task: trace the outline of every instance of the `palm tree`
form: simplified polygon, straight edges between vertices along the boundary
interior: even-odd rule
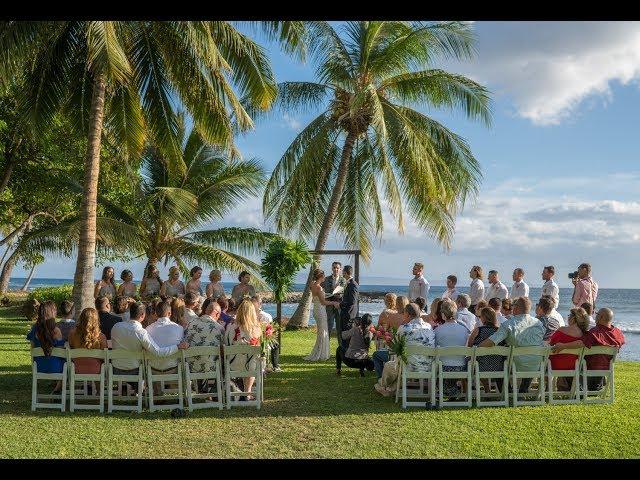
[[[404,208],[418,225],[448,249],[453,235],[455,215],[463,206],[468,196],[476,194],[481,176],[480,167],[465,140],[432,118],[412,107],[460,109],[470,118],[490,124],[489,95],[484,87],[466,77],[433,68],[434,61],[440,58],[464,59],[472,55],[472,35],[469,25],[457,22],[440,23],[363,21],[345,23],[340,33],[326,22],[315,22],[310,27],[309,51],[314,52],[317,82],[286,82],[279,85],[279,107],[289,112],[298,110],[321,111],[293,141],[277,164],[266,187],[263,200],[264,218],[273,220],[278,232],[297,232],[304,238],[315,239],[315,250],[323,249],[333,226],[349,247],[361,248],[364,261],[370,260],[372,238],[383,234],[383,203],[390,211],[401,234],[404,229]],[[309,280],[302,299],[290,323],[294,326],[307,325],[309,311]]]
[[[79,237],[73,296],[79,311],[92,304],[93,276],[96,246],[97,190],[103,130],[119,140],[125,157],[134,158],[140,154],[148,137],[167,152],[169,159],[180,156],[180,148],[175,142],[177,126],[170,114],[177,100],[189,111],[197,129],[207,141],[231,150],[233,131],[251,129],[252,121],[232,86],[252,109],[267,109],[276,96],[276,87],[267,57],[261,48],[227,22],[71,21],[25,22],[8,21],[0,23],[0,88],[16,82],[24,86],[20,91],[21,104],[35,130],[48,125],[57,111],[68,112],[87,139]],[[267,34],[278,39],[291,50],[301,51],[301,22],[284,23],[264,22],[263,27]]]

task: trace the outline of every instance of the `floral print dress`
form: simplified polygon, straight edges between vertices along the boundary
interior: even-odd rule
[[[427,347],[435,347],[435,335],[432,326],[420,318],[416,318],[408,323],[403,325],[398,329],[398,333],[405,336],[407,345],[421,345]],[[418,355],[409,355],[407,359],[409,371],[416,371],[423,372],[430,371],[433,357]]]

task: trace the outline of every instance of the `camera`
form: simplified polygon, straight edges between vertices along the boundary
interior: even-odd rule
[[[573,273],[569,273],[568,276],[569,279],[573,279],[578,277],[578,271],[574,271]]]

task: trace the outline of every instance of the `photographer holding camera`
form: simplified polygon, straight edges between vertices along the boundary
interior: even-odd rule
[[[598,291],[598,286],[591,276],[591,266],[587,263],[582,263],[578,268],[577,272],[570,273],[569,276],[574,284],[574,292],[572,298],[572,302],[575,307],[579,307],[584,303],[590,303],[594,309]]]

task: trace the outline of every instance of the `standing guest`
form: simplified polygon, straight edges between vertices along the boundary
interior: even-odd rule
[[[194,317],[188,316],[188,321],[184,336],[186,341],[191,346],[206,346],[217,347],[221,345],[224,333],[224,329],[218,320],[220,315],[220,307],[215,301],[209,301],[206,309],[201,317]],[[215,356],[195,356],[188,359],[190,373],[203,373],[213,371],[215,360]],[[199,381],[198,385],[200,392],[206,389],[205,381]],[[184,296],[186,300],[190,295],[196,297],[191,291]],[[209,296],[206,300],[210,300]]]
[[[551,312],[549,316],[557,320],[559,325],[561,326],[561,327],[566,325],[563,316],[556,310],[557,304],[552,296],[547,295],[543,295],[542,298],[547,298],[553,303],[553,307]]]
[[[581,340],[585,334],[589,331],[589,322],[587,313],[581,308],[574,308],[570,310],[568,318],[569,325],[560,327],[552,335],[549,340],[549,344],[553,346],[560,343],[570,343],[577,340]],[[572,370],[576,367],[577,355],[558,353],[549,356],[553,370]],[[567,391],[572,387],[573,378],[559,377],[557,381],[558,390]]]
[[[249,284],[251,277],[250,273],[246,271],[242,271],[238,277],[239,283],[234,286],[232,290],[231,296],[234,300],[238,307],[242,301],[247,297],[251,297],[256,294],[254,286]]]
[[[225,333],[224,342],[225,345],[246,344],[259,345],[260,339],[262,332],[261,327],[256,315],[255,308],[249,300],[244,300],[238,307],[237,315],[233,323],[229,325]],[[257,369],[261,361],[259,355],[238,354],[231,357],[230,364],[232,370],[252,370]],[[250,392],[256,377],[247,377],[242,379],[245,391]],[[253,395],[247,400],[254,400]]]
[[[536,306],[536,318],[542,322],[545,328],[545,333],[543,339],[545,341],[549,340],[552,335],[557,331],[560,326],[557,320],[550,316],[551,311],[553,307],[553,303],[550,299],[546,298],[541,298]]]
[[[466,346],[470,331],[466,326],[462,325],[456,321],[457,308],[455,303],[452,300],[446,299],[442,301],[441,314],[444,323],[435,329],[435,343],[436,347],[460,346]],[[443,367],[443,371],[464,371],[466,364],[466,360],[464,356],[444,356],[440,357]],[[456,386],[456,380],[452,379],[446,379],[443,386],[445,395],[450,397],[458,395],[458,390]]]
[[[112,299],[116,296],[116,285],[114,279],[114,269],[110,266],[106,266],[103,270],[101,279],[96,283],[94,291],[94,298],[97,298],[101,296],[105,296]]]
[[[470,296],[466,294],[462,294],[457,296],[455,300],[457,308],[456,321],[464,326],[471,332],[475,329],[476,325],[476,316],[467,309],[470,305]]]
[[[159,346],[148,331],[141,326],[145,318],[145,308],[142,303],[136,302],[130,306],[131,318],[127,321],[121,322],[114,326],[112,333],[113,349],[135,352],[148,351],[159,357],[169,356],[173,354],[179,349],[185,349],[189,347],[188,343],[182,341],[164,346]],[[140,361],[136,359],[112,359],[114,375],[137,375]],[[166,321],[170,310],[170,305],[166,302],[160,302],[157,309]],[[165,335],[165,329],[157,329],[156,334],[163,340],[170,335]],[[150,328],[157,323],[155,321]],[[180,328],[181,336],[183,330]]]
[[[612,325],[613,313],[609,308],[601,308],[596,315],[596,327],[591,329],[579,340],[567,343],[557,343],[553,349],[555,353],[564,349],[569,349],[585,347],[590,348],[594,346],[613,346],[619,349],[625,342],[625,338],[622,332],[616,327]],[[592,370],[605,370],[610,368],[611,355],[602,354],[585,356],[586,360],[587,369]],[[589,391],[601,390],[604,385],[604,377],[588,377],[587,382]]]
[[[454,275],[449,275],[446,280],[447,290],[443,294],[441,298],[443,299],[447,298],[452,300],[455,302],[459,295],[460,294],[456,288],[457,282],[457,277]]]
[[[471,304],[469,309],[474,315],[477,303],[484,298],[484,293],[485,289],[483,281],[483,269],[479,266],[473,266],[470,271],[469,275],[472,280],[470,287],[470,294]]]
[[[186,306],[184,300],[180,298],[173,298],[170,303],[171,309],[170,319],[174,323],[181,326],[181,327],[186,328]]]
[[[225,327],[232,323],[234,319],[233,317],[227,314],[227,312],[229,309],[229,305],[232,300],[227,298],[223,295],[218,297],[216,301],[219,305],[221,309],[221,313],[220,318],[223,323]],[[205,300],[205,305],[209,299],[214,297],[211,297]],[[204,303],[203,305],[203,311],[204,309]]]
[[[60,311],[62,318],[59,322],[56,323],[56,327],[58,327],[61,332],[63,340],[66,342],[68,339],[69,333],[75,325],[74,314],[74,303],[68,300],[64,300],[60,306]]]
[[[386,293],[384,297],[384,301],[385,307],[379,316],[378,325],[388,325],[388,319],[398,313],[396,309],[396,303],[397,295],[394,293]]]
[[[542,274],[542,278],[545,282],[542,287],[542,296],[549,296],[553,298],[555,303],[554,310],[559,304],[559,288],[557,284],[554,279],[555,270],[554,266],[547,266],[543,268]]]
[[[198,266],[196,266],[191,269],[190,274],[190,279],[187,283],[185,288],[187,292],[192,292],[197,294],[201,296],[204,294],[201,284],[202,268]]]
[[[113,304],[113,313],[120,318],[125,321],[130,318],[129,306],[128,297],[118,295],[115,298]]]
[[[343,270],[343,277],[345,280],[345,287],[344,294],[340,303],[340,309],[339,326],[338,330],[341,334],[339,339],[342,346],[346,348],[348,339],[342,333],[350,330],[353,320],[358,317],[359,307],[359,286],[352,277],[353,269],[350,265],[346,265]]]
[[[529,287],[524,281],[524,270],[521,268],[516,268],[513,273],[512,277],[514,282],[511,289],[511,298],[522,297],[529,297]]]
[[[184,283],[180,279],[180,273],[178,267],[172,266],[169,271],[169,279],[162,284],[160,291],[160,296],[166,299],[173,297],[178,297],[184,295],[186,292]]]
[[[488,306],[492,308],[496,313],[496,317],[498,322],[498,325],[500,325],[506,321],[507,319],[502,313],[501,311],[502,303],[499,299],[494,297],[488,301]]]
[[[256,314],[259,322],[263,324],[271,324],[273,321],[272,315],[262,309],[262,297],[256,294],[250,299],[256,311]],[[279,362],[279,345],[275,339],[272,339],[270,347],[270,356],[273,372],[278,372],[282,371]],[[329,340],[328,333],[324,327],[327,343],[326,350],[327,356],[329,353],[329,346],[328,344]],[[321,290],[321,286],[317,283],[316,287],[316,291]],[[322,313],[324,314],[326,310],[322,309]],[[328,355],[325,359],[329,359]]]
[[[349,330],[342,331],[342,339],[346,341],[347,347],[340,345],[336,351],[336,374],[341,376],[341,368],[343,362],[350,368],[358,368],[360,372],[360,376],[364,377],[364,370],[373,371],[374,367],[373,360],[369,357],[368,353],[372,336],[370,329],[372,322],[370,314],[364,314],[361,319],[356,319],[352,322]]]
[[[192,320],[198,318],[199,316],[196,312],[198,304],[200,297],[197,293],[189,292],[185,294],[184,301],[185,306],[184,315],[185,326]]]
[[[511,299],[505,298],[507,299],[502,299],[501,304],[501,309],[503,314],[505,318],[510,319],[512,316],[513,312],[512,308],[513,308]]]
[[[133,281],[133,274],[130,270],[126,269],[122,271],[120,278],[124,281],[118,288],[118,295],[127,297],[131,298],[135,297],[137,293],[137,289],[135,284]]]
[[[122,318],[111,313],[111,305],[108,297],[98,297],[95,301],[95,307],[99,314],[100,328],[101,332],[105,334],[107,340],[111,340],[111,333],[112,329],[117,323],[122,321]]]
[[[429,282],[423,277],[424,266],[422,263],[416,262],[413,267],[412,272],[415,277],[410,280],[409,287],[409,292],[408,297],[410,302],[412,302],[418,297],[422,297],[428,300],[428,294],[430,287]]]
[[[55,357],[51,356],[52,349],[56,347],[64,347],[65,341],[63,340],[61,331],[56,325],[55,319],[57,314],[57,310],[54,302],[50,301],[44,301],[39,305],[36,323],[33,325],[26,338],[31,344],[31,348],[42,348],[45,356],[38,356],[34,357],[38,373],[61,373],[65,362],[65,358]],[[61,381],[58,381],[51,394],[57,394],[61,393]]]
[[[499,273],[495,270],[490,270],[488,276],[489,286],[486,293],[485,298],[490,299],[496,297],[501,299],[501,300],[509,297],[509,293],[507,287],[503,283],[499,281]]]
[[[155,265],[149,264],[145,270],[145,274],[140,286],[140,295],[143,300],[150,300],[160,295],[161,288],[163,283],[159,275],[159,271]]]
[[[486,339],[498,331],[500,325],[498,320],[497,313],[491,306],[483,308],[479,313],[482,325],[476,327],[471,333],[468,339],[467,346],[471,347],[478,346]],[[480,372],[497,371],[503,370],[504,366],[505,357],[498,355],[481,356],[477,359]],[[490,390],[489,379],[481,379],[482,384],[487,394]],[[502,391],[503,381],[501,378],[497,378],[496,383],[499,391]],[[499,345],[504,346],[504,342]]]
[[[584,303],[590,303],[595,308],[598,291],[598,284],[591,278],[591,265],[587,263],[582,263],[578,268],[578,278],[574,278],[574,292],[572,297],[572,301],[575,307],[581,306]]]
[[[509,346],[519,347],[534,346],[542,346],[545,333],[545,328],[541,321],[529,315],[531,305],[531,301],[526,297],[518,297],[513,304],[513,317],[499,327],[498,331],[480,343],[478,347],[491,347],[504,341]],[[541,357],[537,355],[519,355],[513,359],[514,364],[517,368],[517,370],[522,372],[539,370],[541,361]],[[532,379],[525,378],[521,380],[519,388],[519,393],[527,393]]]
[[[210,271],[209,278],[210,282],[206,288],[206,297],[208,298],[212,297],[214,300],[225,294],[224,287],[222,284],[221,279],[222,278],[221,271],[216,269]]]
[[[325,293],[325,296],[328,300],[332,295],[333,291],[338,287],[344,288],[346,285],[345,279],[342,275],[342,264],[336,261],[332,263],[332,276],[326,277],[322,283],[322,287]],[[327,326],[330,337],[334,327],[338,323],[340,312],[339,307],[330,304],[325,307],[327,316]],[[337,295],[330,299],[333,301],[338,301],[341,299],[341,295]]]
[[[402,295],[396,297],[395,307],[396,313],[389,313],[383,319],[379,318],[378,323],[380,325],[384,325],[386,329],[393,328],[397,328],[405,322],[404,310],[406,306],[410,303],[407,297]]]
[[[85,308],[81,313],[76,326],[71,331],[69,335],[69,347],[72,349],[107,349],[107,341],[106,337],[100,330],[99,318],[97,310],[93,308]],[[99,374],[104,360],[87,357],[79,357],[73,359],[76,374]]]
[[[146,329],[147,333],[160,348],[165,347],[169,347],[180,344],[183,340],[184,334],[184,330],[183,325],[176,322],[170,316],[172,313],[172,306],[167,300],[159,304],[156,311],[158,319]],[[152,359],[148,361],[153,373],[168,374],[177,373],[178,359]],[[154,392],[159,394],[160,390],[160,386],[157,382],[154,386]],[[185,307],[182,301],[182,307]]]
[[[589,303],[583,303],[580,307],[584,309],[588,316],[589,324],[589,330],[595,327],[596,323],[592,316],[593,310],[593,306]]]

